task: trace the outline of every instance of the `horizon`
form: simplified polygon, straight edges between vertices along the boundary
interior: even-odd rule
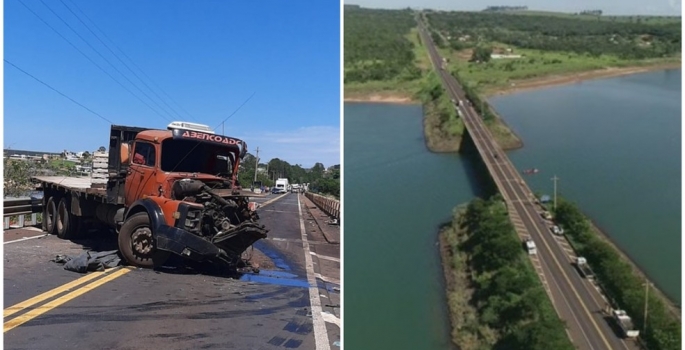
[[[614,7],[604,8],[608,5],[595,2],[588,0],[580,0],[573,3],[569,9],[569,3],[564,3],[562,8],[556,8],[548,2],[541,0],[525,0],[520,2],[507,0],[501,0],[497,3],[485,5],[476,5],[456,6],[462,4],[454,4],[445,0],[430,0],[412,6],[413,0],[360,0],[355,3],[344,3],[345,6],[357,6],[370,9],[378,9],[397,10],[409,8],[416,10],[426,10],[456,12],[481,12],[488,7],[500,6],[504,7],[527,6],[528,10],[520,10],[520,12],[546,12],[560,14],[574,14],[583,11],[601,10],[603,12],[601,16],[614,17],[628,17],[637,16],[660,17],[677,17],[682,18],[682,12],[681,5],[674,0],[663,1],[669,6],[655,7],[651,5],[644,6],[637,10],[634,6],[642,6],[643,3],[635,0],[632,9],[627,11],[623,10],[618,10]],[[617,4],[624,5],[625,1],[617,1]],[[604,2],[613,2],[613,0],[604,0]],[[433,5],[426,5],[426,3],[432,3]],[[644,11],[642,12],[629,12],[631,11]]]

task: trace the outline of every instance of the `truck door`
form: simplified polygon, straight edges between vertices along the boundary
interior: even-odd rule
[[[154,176],[156,171],[157,155],[155,145],[149,142],[141,141],[135,141],[125,183],[125,205],[128,206],[145,195],[157,195]]]

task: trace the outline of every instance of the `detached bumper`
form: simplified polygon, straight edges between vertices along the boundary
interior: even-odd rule
[[[161,225],[155,230],[156,248],[162,250],[171,252],[198,262],[217,258],[222,254],[221,250],[212,243],[202,238],[184,230],[166,225]]]
[[[242,253],[258,240],[266,237],[268,231],[262,226],[255,223],[245,222],[234,229],[220,236],[215,237],[211,242],[182,229],[165,225],[161,225],[156,229],[155,234],[157,249],[167,251],[198,262],[207,261],[215,261],[220,260],[229,264],[233,264],[238,262]]]

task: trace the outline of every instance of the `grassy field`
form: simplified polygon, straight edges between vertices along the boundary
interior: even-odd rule
[[[486,63],[474,63],[468,62],[472,53],[471,49],[456,51],[448,49],[440,49],[441,55],[450,58],[449,69],[455,72],[472,86],[477,88],[480,92],[488,94],[515,86],[517,82],[552,76],[569,75],[582,72],[603,70],[609,68],[678,66],[681,61],[679,57],[672,57],[659,59],[637,60],[623,60],[616,57],[604,55],[597,57],[573,53],[559,52],[547,52],[536,50],[519,49],[511,46],[492,42],[493,48],[500,49],[512,49],[511,54],[523,56],[519,58],[510,58],[494,59]]]
[[[53,159],[49,161],[49,167],[52,168],[57,168],[74,169],[76,165],[74,162],[67,161],[62,159]]]

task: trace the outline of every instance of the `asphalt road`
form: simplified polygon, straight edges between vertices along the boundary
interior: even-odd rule
[[[109,269],[104,273],[92,272],[84,275],[64,270],[62,265],[49,261],[59,254],[78,255],[87,250],[103,251],[116,248],[116,239],[104,233],[79,241],[61,240],[55,236],[21,240],[32,235],[5,231],[4,258],[4,349],[233,349],[336,349],[340,341],[339,245],[327,244],[316,221],[298,194],[288,194],[283,197],[272,195],[255,200],[263,203],[274,198],[278,199],[258,209],[263,223],[270,229],[268,238],[254,245],[263,267],[258,275],[244,275],[239,279],[216,276],[205,272],[174,267],[154,271],[124,267]],[[74,281],[80,281],[81,285],[67,286]],[[34,299],[48,292],[47,297]]]
[[[521,238],[531,237],[536,244],[538,253],[533,261],[558,314],[566,322],[567,330],[572,341],[579,349],[639,349],[635,343],[621,338],[619,328],[605,311],[608,304],[593,283],[582,278],[572,264],[574,258],[563,238],[554,236],[551,232],[549,223],[544,220],[541,215],[542,209],[536,204],[534,194],[527,186],[517,170],[494,139],[485,125],[472,106],[467,104],[457,107],[472,139],[507,205],[510,218]],[[456,101],[467,101],[463,91],[454,77],[441,69],[441,58],[425,29],[421,26],[423,41],[427,45],[434,67],[439,74],[448,93]]]

